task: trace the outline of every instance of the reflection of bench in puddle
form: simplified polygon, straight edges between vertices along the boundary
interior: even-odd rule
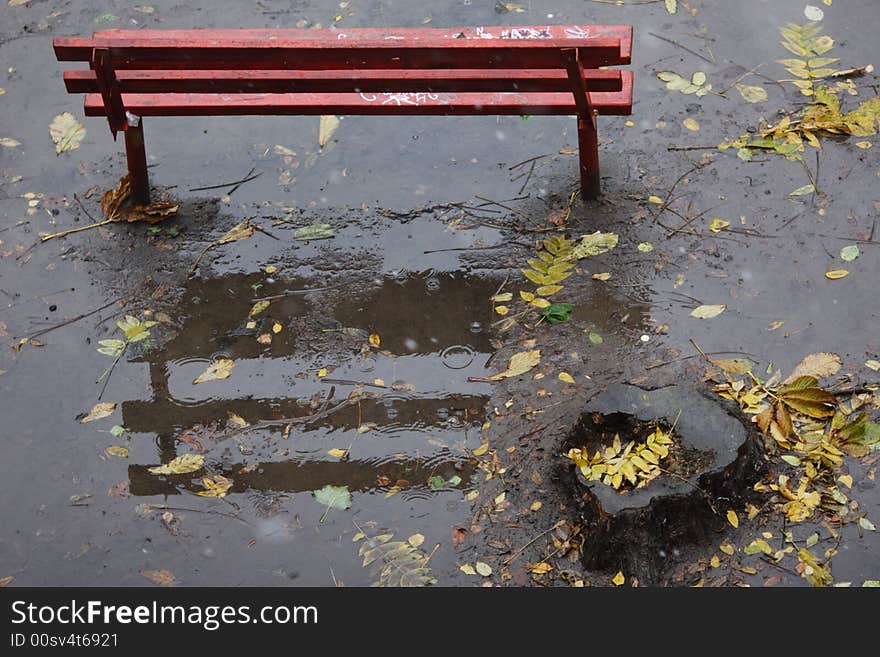
[[[457,489],[467,486],[475,469],[473,463],[467,460],[457,460],[447,454],[428,459],[418,459],[358,461],[297,461],[269,462],[250,465],[238,464],[222,470],[221,474],[234,481],[230,493],[241,493],[250,489],[264,491],[287,492],[306,492],[319,489],[328,484],[348,487],[352,491],[381,493],[396,485],[409,494],[425,495],[433,492],[427,483],[431,477],[438,476],[446,480],[457,475],[462,480]],[[181,489],[196,492],[204,490],[194,475],[159,476],[148,472],[149,465],[130,465],[128,470],[131,495],[143,496],[180,494]]]

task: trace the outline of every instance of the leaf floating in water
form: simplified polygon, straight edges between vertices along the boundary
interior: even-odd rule
[[[294,239],[301,240],[315,240],[332,238],[335,232],[330,224],[315,224],[303,227],[294,230]]]
[[[197,454],[185,454],[177,457],[168,463],[148,469],[149,473],[160,475],[165,475],[188,474],[200,470],[204,465],[204,456]]]
[[[831,280],[836,280],[841,279],[849,275],[849,270],[840,269],[842,270],[834,270],[826,272],[825,277]]]
[[[860,253],[859,247],[855,245],[844,246],[840,251],[840,255],[843,260],[849,262],[853,261],[859,257]]]
[[[720,232],[730,226],[730,222],[720,218],[716,218],[711,221],[710,226],[710,231],[714,233]]]
[[[808,20],[816,22],[823,20],[824,16],[824,13],[822,9],[818,7],[810,5],[807,5],[804,10],[804,14]]]
[[[638,244],[637,248],[639,252],[648,253],[654,251],[654,245],[649,242],[643,242]]]
[[[573,384],[575,383],[575,379],[567,372],[563,371],[558,374],[558,379],[566,383]]]
[[[489,565],[484,562],[477,561],[475,564],[475,569],[478,574],[484,577],[488,577],[492,575],[493,570]]]
[[[249,220],[245,220],[236,225],[215,242],[218,244],[224,244],[233,242],[248,238],[252,236],[254,232],[254,227],[250,225]]]
[[[695,318],[704,319],[710,319],[716,317],[726,310],[726,305],[722,304],[716,305],[701,305],[691,311],[690,316]]]
[[[735,86],[744,100],[747,102],[752,103],[764,102],[768,100],[768,96],[767,92],[763,87],[741,84],[736,84]]]
[[[322,488],[312,492],[317,502],[327,507],[342,510],[350,508],[352,503],[352,496],[347,486],[340,486],[326,485]]]
[[[21,142],[15,139],[8,137],[2,137],[0,140],[0,146],[10,148],[14,148],[21,145]]]
[[[96,404],[85,417],[80,420],[81,423],[87,423],[108,417],[116,410],[116,403],[102,402]]]
[[[622,571],[618,571],[616,575],[611,579],[612,583],[616,586],[620,586],[624,584],[626,580],[625,576],[623,575]]]
[[[675,14],[677,10],[677,0],[665,0],[665,5],[666,9],[669,14]]]
[[[783,385],[787,385],[803,377],[822,378],[835,375],[842,368],[842,361],[840,356],[834,353],[828,352],[818,352],[807,356],[797,365],[789,377],[782,381]]]
[[[168,587],[173,586],[179,583],[175,575],[170,570],[145,570],[141,572],[142,576],[148,579],[159,586]]]
[[[84,126],[78,122],[70,112],[65,112],[56,116],[49,127],[50,135],[56,146],[56,153],[60,155],[61,153],[78,148],[85,136],[86,130]]]
[[[707,77],[704,72],[697,71],[688,79],[672,71],[662,71],[656,74],[662,81],[666,82],[666,88],[673,91],[678,91],[683,94],[688,95],[694,94],[698,97],[704,96],[710,92],[712,88],[712,84],[706,84]]]
[[[227,493],[233,486],[233,481],[230,479],[221,475],[212,475],[201,478],[201,482],[205,489],[196,493],[200,496],[207,497],[225,497]]]
[[[731,509],[732,510],[728,510],[726,515],[729,523],[731,525],[735,528],[738,528],[739,522],[738,516],[735,511]]]
[[[498,381],[502,379],[522,375],[535,367],[540,362],[541,356],[540,350],[531,350],[514,354],[510,360],[507,369],[504,371],[489,377],[468,377],[472,381]]]
[[[322,148],[328,143],[339,126],[340,122],[339,118],[334,115],[321,115],[319,123],[319,146]]]
[[[611,250],[617,246],[618,242],[618,235],[614,233],[605,233],[598,231],[592,234],[583,236],[580,241],[573,247],[572,256],[576,259],[580,259],[601,254]]]
[[[815,188],[813,184],[807,184],[789,193],[789,196],[797,196],[811,194],[815,192]]]
[[[691,131],[699,131],[700,127],[699,123],[694,119],[689,117],[681,121],[684,127]]]
[[[395,541],[392,532],[371,534],[356,524],[359,531],[357,539],[363,542],[358,551],[358,555],[363,557],[363,567],[371,567],[371,573],[379,578],[371,585],[378,587],[422,587],[437,583],[426,564],[428,557],[417,548],[425,541],[423,534],[414,534],[405,541]],[[465,568],[461,567],[462,572],[468,572]]]
[[[111,456],[121,458],[127,458],[129,454],[129,448],[122,446],[117,446],[108,446],[104,451],[107,456]]]
[[[544,320],[551,324],[561,323],[570,319],[574,306],[573,304],[565,303],[554,303],[544,309],[542,313]]]
[[[224,358],[214,362],[209,365],[205,372],[200,375],[193,380],[193,384],[198,384],[209,381],[225,379],[229,377],[234,366],[235,362],[231,359]]]

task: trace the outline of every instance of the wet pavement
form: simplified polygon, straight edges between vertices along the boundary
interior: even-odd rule
[[[876,291],[879,150],[856,148],[856,139],[824,140],[820,159],[807,158],[819,195],[788,196],[808,181],[802,164],[768,156],[748,162],[710,148],[802,101],[798,90],[751,76],[748,84],[766,84],[769,101],[749,105],[735,92],[698,98],[667,91],[654,73],[705,71],[718,91],[755,67],[774,80],[784,76],[777,27],[805,20],[802,1],[691,2],[671,17],[661,3],[627,6],[573,0],[519,3],[522,9],[498,13],[493,2],[348,2],[216,4],[209,10],[158,1],[150,12],[119,3],[47,2],[1,8],[0,134],[21,144],[0,147],[0,340],[0,479],[3,483],[0,577],[12,576],[14,585],[152,585],[140,572],[167,568],[182,585],[369,585],[373,580],[351,540],[358,524],[375,522],[401,540],[419,533],[433,573],[442,585],[610,583],[607,573],[583,573],[574,558],[541,580],[524,569],[549,554],[545,541],[528,542],[570,516],[557,449],[589,398],[606,382],[701,384],[705,369],[693,346],[788,371],[808,352],[836,351],[845,364],[838,382],[869,385],[879,378],[862,364],[878,355]],[[490,298],[497,290],[525,290],[520,272],[549,216],[566,211],[577,181],[575,121],[552,117],[343,117],[329,145],[319,149],[317,117],[172,118],[145,122],[152,185],[182,202],[178,216],[155,226],[114,224],[39,244],[39,234],[82,226],[100,217],[99,197],[124,173],[124,158],[100,119],[82,119],[81,98],[65,94],[50,38],[112,28],[331,26],[338,26],[457,25],[633,23],[635,27],[633,116],[600,118],[603,199],[573,203],[565,231],[574,237],[600,229],[621,235],[615,251],[581,261],[560,299],[576,305],[571,322],[499,333]],[[880,11],[873,0],[821,5],[842,67],[876,64],[873,28]],[[84,424],[78,420],[100,400],[98,378],[113,359],[96,352],[97,341],[119,336],[114,322],[128,313],[159,322],[115,367],[100,401],[117,403],[113,416]],[[880,576],[880,538],[848,524],[832,567],[836,580],[857,583]],[[186,453],[203,454],[207,472],[233,480],[227,497],[200,498],[199,477],[154,475],[147,469]],[[468,380],[496,373],[531,338],[542,351],[541,377],[490,383]],[[62,111],[71,111],[88,129],[81,147],[56,157],[46,126]],[[880,520],[880,500],[870,463],[849,460],[856,500],[867,517]],[[201,250],[245,217],[265,230],[208,251],[194,278],[186,275]],[[671,581],[691,584],[700,574],[685,567],[712,554],[704,548],[669,556]],[[351,508],[326,510],[311,494],[327,484],[350,488]],[[718,536],[744,543],[777,521],[762,516]],[[207,366],[224,357],[236,361],[229,379],[192,384]],[[507,471],[490,478],[471,453],[486,442]],[[806,584],[796,573],[774,569],[736,576],[756,586],[774,574],[790,585]],[[294,240],[295,229],[317,223],[331,224],[333,239]],[[727,304],[727,311],[711,321],[688,317],[699,304]],[[253,169],[261,174],[237,190],[188,191],[240,179]],[[480,560],[494,567],[490,578],[467,576],[458,567]],[[871,73],[856,80],[862,100],[878,92]],[[841,263],[839,249],[856,242],[862,251],[857,261]],[[18,340],[88,313],[16,350]],[[740,232],[707,230],[714,217],[726,218]],[[846,267],[851,275],[835,282],[823,274]],[[127,459],[105,454],[112,445],[127,446]],[[494,518],[485,509],[502,506],[516,514]],[[272,303],[253,318],[248,313],[261,298]],[[679,217],[647,199],[668,199]],[[681,125],[687,116],[700,122],[698,132]],[[558,380],[560,370],[572,374],[575,385]]]

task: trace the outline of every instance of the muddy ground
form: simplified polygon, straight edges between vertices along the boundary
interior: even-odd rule
[[[770,365],[787,372],[807,353],[840,353],[844,366],[832,385],[870,386],[879,377],[863,363],[878,356],[876,283],[879,150],[857,147],[855,138],[824,141],[820,157],[806,153],[818,193],[788,196],[809,181],[803,165],[770,155],[746,162],[711,147],[803,102],[797,89],[771,81],[784,77],[777,27],[804,21],[804,3],[793,0],[692,1],[670,16],[661,2],[627,6],[571,0],[523,2],[507,11],[489,0],[419,3],[397,1],[212,3],[210,9],[183,4],[35,0],[0,8],[0,134],[19,143],[0,147],[0,384],[0,576],[15,585],[254,585],[368,585],[376,579],[357,554],[356,526],[386,529],[401,540],[421,534],[432,575],[442,585],[609,585],[616,570],[586,572],[578,559],[579,528],[560,447],[591,396],[606,383],[628,381],[650,388],[674,382],[705,388],[706,365],[691,341],[710,354],[750,358],[762,374]],[[633,117],[600,118],[602,199],[570,202],[577,185],[575,121],[559,117],[343,118],[329,145],[319,149],[317,117],[174,118],[145,121],[153,191],[181,202],[177,216],[155,226],[113,224],[40,243],[39,235],[81,226],[100,218],[99,198],[125,171],[124,158],[101,119],[82,119],[81,98],[66,95],[50,38],[108,28],[241,27],[295,26],[432,26],[622,23],[635,25]],[[519,271],[559,216],[568,216],[557,232],[575,237],[598,230],[620,234],[617,249],[581,262],[558,299],[576,305],[571,321],[551,326],[531,318],[500,334],[489,298],[500,288],[516,293],[525,283]],[[625,572],[626,583],[806,585],[791,557],[773,565],[759,555],[717,553],[723,541],[742,547],[765,530],[779,543],[783,517],[769,503],[753,521],[718,525],[714,540],[669,551],[667,567],[657,577]],[[824,8],[823,30],[834,37],[841,67],[871,64],[880,9],[874,0],[840,0]],[[880,538],[847,523],[831,566],[836,581],[857,583],[880,576]],[[768,101],[749,105],[734,91],[697,98],[666,90],[655,72],[704,70],[719,91],[759,65]],[[199,478],[152,475],[147,469],[186,453],[204,454],[208,471],[234,481],[226,498],[201,498]],[[119,336],[114,322],[127,314],[159,322],[118,361],[104,390],[96,380],[114,359],[96,352],[97,341]],[[880,498],[870,461],[847,459],[859,512],[880,519]],[[83,120],[88,132],[80,148],[56,156],[47,127],[64,110]],[[495,383],[468,380],[491,375],[524,347],[541,349],[542,362],[528,375]],[[193,278],[187,276],[201,250],[246,217],[261,228],[251,238],[209,250]],[[311,493],[327,485],[349,487],[351,508],[327,510]],[[229,379],[193,385],[193,379],[221,357],[237,363]],[[296,241],[295,229],[320,222],[336,229],[331,240]],[[113,415],[93,423],[79,421],[99,401],[116,403]],[[699,304],[727,304],[726,312],[708,321],[688,316]],[[818,529],[824,547],[835,542],[820,521],[795,528],[800,539]],[[250,170],[261,175],[237,188],[191,191],[245,177]],[[877,94],[876,76],[857,78],[860,99]],[[840,247],[858,242],[861,256],[841,263]],[[252,320],[248,315],[254,303],[270,296],[273,304]],[[466,574],[478,561],[492,568],[488,576]],[[716,216],[738,231],[709,231]],[[128,447],[125,459],[104,452],[110,445]],[[851,275],[830,281],[825,272],[845,268]],[[543,575],[527,568],[542,561],[554,567]],[[21,339],[52,328],[18,350]],[[698,121],[698,132],[683,127],[686,117]]]

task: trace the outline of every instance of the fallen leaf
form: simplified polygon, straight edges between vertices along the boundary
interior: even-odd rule
[[[611,277],[611,273],[606,272],[602,272],[602,273],[593,274],[591,279],[602,281],[606,281],[610,279]]]
[[[233,242],[248,238],[252,236],[254,232],[254,227],[250,225],[249,220],[246,219],[233,227],[222,236],[215,244],[224,244]]]
[[[730,222],[726,220],[719,218],[714,218],[710,223],[710,231],[714,233],[720,232],[730,226]]]
[[[165,464],[148,469],[149,473],[160,475],[165,475],[188,474],[200,470],[204,465],[204,458],[202,455],[189,453],[177,457]]]
[[[501,316],[503,316],[507,315],[509,311],[508,307],[503,305],[499,305],[494,308],[495,312]]]
[[[510,359],[507,369],[504,371],[484,379],[473,377],[473,379],[493,381],[497,381],[506,378],[518,376],[532,369],[540,362],[541,354],[540,350],[531,350],[514,354]]]
[[[669,14],[675,14],[677,9],[677,0],[664,0],[666,9]]]
[[[212,475],[201,478],[201,482],[205,489],[201,491],[197,491],[197,495],[205,497],[225,497],[227,493],[233,486],[233,481],[230,479],[221,475]]]
[[[459,569],[465,574],[473,576],[477,574],[473,566],[469,564],[463,564]]]
[[[826,272],[825,277],[831,280],[836,280],[841,279],[849,275],[849,271],[841,269],[842,270],[834,270]]]
[[[718,556],[717,555],[713,555],[710,560],[710,565],[712,568],[716,568],[720,567],[720,560]]]
[[[424,535],[420,534],[421,533],[417,533],[410,536],[406,541],[414,548],[418,548],[424,543],[425,539]]]
[[[546,562],[539,562],[532,564],[528,565],[528,570],[532,573],[537,575],[541,575],[545,574],[549,572],[553,569],[552,565]]]
[[[682,121],[683,126],[691,131],[699,131],[700,127],[699,123],[695,119],[688,117]]]
[[[864,363],[866,367],[874,371],[880,371],[880,361],[871,359],[869,359]]]
[[[816,22],[820,21],[824,18],[824,14],[823,10],[815,6],[807,5],[804,10],[804,14],[808,20]]]
[[[695,318],[704,319],[710,319],[716,317],[726,310],[726,305],[722,304],[716,305],[701,305],[691,311],[690,316]]]
[[[849,262],[853,261],[859,257],[860,253],[859,247],[856,245],[850,245],[841,248],[840,252],[840,256],[842,260]]]
[[[638,251],[645,253],[652,252],[654,249],[654,245],[649,242],[643,242],[639,243],[637,247]]]
[[[9,584],[13,581],[14,577],[12,576],[7,576],[3,577],[0,577],[0,588],[6,587]]]
[[[348,454],[348,450],[337,448],[332,448],[327,452],[330,456],[341,459],[345,458]]]
[[[575,382],[574,378],[568,373],[563,371],[558,374],[558,379],[562,381],[567,383],[574,384]]]
[[[334,236],[335,232],[330,224],[315,224],[307,226],[301,227],[294,231],[294,239],[301,240],[315,240],[332,238]]]
[[[381,339],[379,334],[373,333],[369,335],[369,342],[371,346],[375,348],[379,348],[381,344]]]
[[[719,548],[722,552],[729,556],[731,556],[735,553],[736,547],[729,543],[724,543],[719,546]]]
[[[866,141],[855,142],[855,146],[861,149],[865,150],[870,149],[873,145],[870,141]]]
[[[104,402],[96,404],[85,417],[80,420],[81,423],[86,423],[105,418],[111,415],[116,410],[116,403]]]
[[[64,152],[78,148],[85,136],[86,130],[84,126],[78,122],[70,112],[65,112],[55,117],[49,127],[50,136],[56,145],[56,153],[60,154]]]
[[[853,477],[847,473],[846,475],[842,475],[837,479],[848,488],[852,488],[853,482]]]
[[[622,571],[618,571],[618,573],[611,579],[612,583],[616,586],[620,586],[624,584],[626,580],[625,576],[623,575]]]
[[[257,342],[263,345],[267,345],[271,344],[272,340],[271,334],[267,333],[257,336]]]
[[[0,146],[10,148],[14,148],[20,146],[21,142],[15,139],[8,137],[2,137],[0,140]]]
[[[792,466],[796,467],[801,465],[801,460],[799,457],[792,455],[782,455],[780,458],[785,462]]]
[[[750,103],[764,102],[768,100],[768,96],[767,92],[763,87],[741,84],[736,84],[735,86],[744,100]]]
[[[803,186],[802,186],[789,193],[789,196],[797,196],[809,194],[815,192],[815,188],[813,184],[808,184]]]
[[[283,326],[279,323],[275,322],[272,327],[272,331],[275,335],[279,333],[283,330]]]
[[[738,358],[734,358],[732,359],[710,359],[712,363],[726,372],[731,374],[740,375],[745,374],[752,370],[753,364],[748,359]]]
[[[115,446],[108,446],[104,451],[105,455],[121,458],[127,458],[129,455],[129,449],[126,447],[113,445]]]
[[[582,236],[580,240],[573,248],[570,256],[575,259],[581,259],[598,255],[609,251],[617,246],[619,239],[618,235],[614,233],[605,233],[598,231],[589,235]]]
[[[477,456],[481,456],[486,453],[489,448],[489,443],[485,441],[481,446],[477,448],[472,451],[472,455]]]
[[[876,527],[867,517],[863,516],[859,518],[858,523],[859,527],[867,531],[876,531]]]
[[[790,384],[797,379],[806,376],[821,378],[832,376],[840,370],[842,365],[841,357],[835,353],[825,352],[818,352],[807,356],[797,365],[793,371],[782,383],[784,385]]]
[[[728,521],[734,528],[738,528],[739,524],[739,520],[737,515],[735,511],[731,509],[727,511],[726,517]]]
[[[321,115],[319,123],[319,139],[318,137],[319,146],[323,148],[329,141],[339,126],[340,122],[339,117],[332,115]]]
[[[648,198],[648,202],[658,205],[663,205],[664,201],[659,197],[655,195],[650,195]]]
[[[313,495],[316,501],[328,508],[333,508],[343,510],[350,508],[352,503],[352,496],[347,486],[338,486],[326,485],[320,489],[313,491]]]
[[[205,371],[193,380],[193,384],[199,384],[208,381],[227,379],[230,375],[235,363],[232,359],[224,358],[211,363]]]
[[[227,423],[233,427],[242,428],[246,427],[248,424],[244,418],[239,415],[231,411],[227,413],[228,417]]]
[[[329,373],[328,369],[326,367],[318,370],[316,374],[317,374],[317,377],[321,378],[326,377]]]
[[[536,502],[532,502],[529,508],[533,512],[537,511],[541,509],[543,505],[541,501],[534,501]]]
[[[492,575],[493,570],[489,565],[484,562],[477,561],[475,564],[475,569],[478,574],[484,577],[488,577]]]
[[[174,574],[168,570],[145,570],[140,572],[144,577],[156,584],[164,587],[168,587],[176,585],[178,581]]]

